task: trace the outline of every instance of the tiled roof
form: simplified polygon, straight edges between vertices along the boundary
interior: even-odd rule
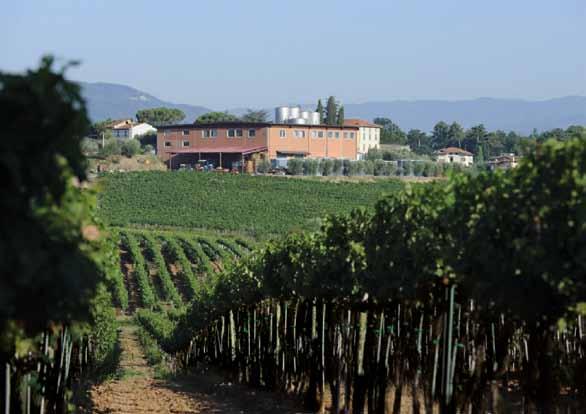
[[[365,127],[378,128],[382,128],[381,126],[362,119],[345,119],[344,122],[344,126],[350,126]]]
[[[448,147],[446,148],[442,148],[436,152],[440,155],[446,155],[451,154],[455,155],[472,156],[473,154],[460,148],[456,147]]]

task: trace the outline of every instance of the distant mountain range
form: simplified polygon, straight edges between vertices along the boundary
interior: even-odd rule
[[[149,94],[128,86],[117,84],[96,82],[98,83],[93,83],[79,82],[82,88],[82,93],[87,102],[90,118],[94,121],[99,121],[109,118],[114,119],[133,118],[138,110],[157,107],[167,107],[181,109],[186,115],[185,122],[192,122],[201,114],[211,111],[211,109],[199,106],[184,104],[177,104],[164,101]]]
[[[360,118],[371,120],[376,117],[386,117],[391,119],[404,130],[415,129],[430,131],[437,122],[442,121],[450,123],[455,121],[466,127],[482,123],[489,131],[498,129],[528,134],[535,128],[540,131],[556,128],[565,128],[571,125],[586,125],[586,96],[570,96],[540,101],[532,101],[516,99],[483,98],[467,100],[450,101],[438,100],[415,100],[411,101],[397,100],[385,102],[368,102],[360,104],[344,103],[346,118]],[[110,118],[118,118],[133,117],[141,109],[164,106],[181,109],[186,115],[185,122],[193,122],[199,115],[213,110],[202,106],[166,102],[139,90],[123,85],[107,83],[89,83],[81,82],[83,93],[88,103],[90,117],[95,121]],[[236,108],[228,111],[238,115],[246,111],[242,108]],[[305,108],[314,109],[314,105],[301,105]],[[273,108],[267,108],[269,114],[273,115]]]

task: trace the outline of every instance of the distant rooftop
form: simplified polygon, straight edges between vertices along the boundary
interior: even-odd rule
[[[345,119],[344,122],[344,126],[368,127],[375,128],[382,128],[382,126],[370,122],[365,120],[359,119],[354,119],[350,118],[352,119]]]
[[[456,155],[473,156],[473,154],[460,148],[456,147],[446,147],[448,148],[443,148],[438,150],[437,153],[440,155]]]

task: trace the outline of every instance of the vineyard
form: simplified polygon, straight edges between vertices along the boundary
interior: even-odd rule
[[[188,172],[138,172],[133,173],[105,175],[100,181],[101,190],[99,199],[100,215],[105,222],[115,226],[166,226],[215,230],[225,232],[236,232],[263,239],[268,235],[281,235],[291,230],[317,230],[323,217],[329,214],[345,214],[359,207],[372,207],[381,196],[398,191],[402,186],[399,181],[387,179],[372,183],[328,182],[282,178],[204,174]]]
[[[586,407],[586,340],[583,316],[586,306],[586,237],[586,145],[579,140],[566,143],[548,142],[513,172],[452,177],[448,185],[433,185],[406,190],[380,200],[373,212],[361,211],[328,219],[318,233],[295,234],[270,244],[224,269],[218,277],[205,279],[185,314],[145,315],[145,322],[160,345],[186,368],[202,362],[223,366],[236,381],[302,396],[309,411],[388,413],[450,413],[513,412],[532,413],[583,412]]]

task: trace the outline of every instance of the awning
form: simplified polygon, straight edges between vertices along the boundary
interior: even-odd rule
[[[176,150],[167,152],[170,154],[194,154],[213,153],[217,154],[219,153],[248,155],[253,153],[264,152],[268,150],[267,146],[258,147],[245,147],[231,146],[229,147],[211,147],[189,148]]]

